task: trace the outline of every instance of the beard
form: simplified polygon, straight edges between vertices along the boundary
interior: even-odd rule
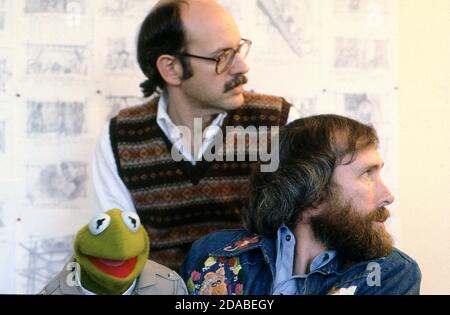
[[[382,257],[387,256],[392,252],[393,244],[393,239],[385,229],[382,223],[390,216],[389,211],[384,207],[376,208],[372,210],[367,214],[361,214],[353,205],[351,201],[344,202],[333,192],[323,211],[310,219],[311,228],[316,239],[323,243],[329,249],[334,249],[342,257],[347,260],[356,261],[365,261]]]

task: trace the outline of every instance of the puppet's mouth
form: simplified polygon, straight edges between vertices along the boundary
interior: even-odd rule
[[[119,278],[125,278],[132,273],[137,262],[137,256],[130,259],[124,260],[114,260],[96,257],[92,256],[88,256],[89,260],[98,268],[109,275]]]

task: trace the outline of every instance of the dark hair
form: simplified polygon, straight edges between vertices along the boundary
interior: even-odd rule
[[[148,79],[139,85],[145,97],[149,97],[155,92],[160,92],[166,85],[156,66],[156,62],[159,57],[164,54],[176,55],[181,52],[186,46],[187,41],[186,34],[181,17],[181,4],[189,5],[186,0],[174,0],[165,2],[156,6],[146,17],[141,26],[138,37],[137,46],[137,59],[141,69]],[[183,80],[192,76],[192,71],[187,59],[183,57],[178,57],[183,67]]]
[[[245,226],[249,231],[275,239],[278,228],[283,224],[293,229],[300,218],[302,212],[309,207],[318,205],[330,195],[332,186],[332,176],[335,167],[340,164],[347,155],[351,154],[350,164],[356,157],[357,151],[372,145],[378,145],[378,138],[374,128],[352,119],[336,115],[318,115],[296,120],[280,130],[279,168],[274,172],[259,172],[260,168],[257,164],[253,170],[250,181],[250,195],[249,206],[242,209],[242,217]]]

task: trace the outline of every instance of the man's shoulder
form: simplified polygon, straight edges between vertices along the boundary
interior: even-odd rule
[[[376,268],[385,273],[390,273],[402,270],[407,269],[420,272],[417,262],[405,253],[398,249],[394,247],[389,255],[379,258],[363,262],[357,263],[348,262],[343,264],[341,271],[345,273],[346,272],[352,272],[360,271],[359,275],[364,275],[370,273],[370,271]]]
[[[335,285],[334,290],[354,288],[357,294],[419,294],[420,289],[421,275],[420,269],[416,261],[397,248],[393,248],[392,252],[387,256],[372,260],[358,263],[345,266],[340,272],[341,275],[339,283]]]
[[[385,257],[385,259],[379,264],[387,270],[408,270],[417,274],[420,274],[420,269],[416,261],[398,248],[394,248],[391,254]]]
[[[194,242],[192,248],[198,248],[202,250],[202,252],[206,252],[210,255],[218,256],[236,254],[254,247],[259,244],[261,240],[261,236],[252,234],[245,229],[231,229],[227,230],[224,230],[213,232]]]
[[[290,108],[288,107],[293,106],[288,102],[281,96],[269,95],[252,92],[244,92],[244,108],[257,108],[274,109],[281,110],[285,107]]]
[[[113,119],[122,120],[138,119],[143,118],[151,117],[155,116],[156,118],[157,113],[159,97],[155,97],[141,104],[136,105],[121,109],[118,113]]]

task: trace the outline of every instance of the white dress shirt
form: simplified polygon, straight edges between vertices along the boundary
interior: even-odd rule
[[[127,211],[136,211],[130,192],[125,185],[119,175],[117,166],[114,157],[111,145],[109,133],[109,121],[102,131],[94,153],[92,172],[93,181],[96,198],[94,207],[96,214],[114,208],[118,208]],[[210,131],[205,133],[201,147],[197,153],[191,154],[191,144],[184,144],[180,140],[180,133],[176,126],[170,118],[167,111],[167,106],[166,95],[163,93],[159,100],[156,120],[158,125],[167,137],[181,153],[185,159],[195,165],[197,160],[201,160],[201,158],[220,130],[227,113],[220,113],[211,123],[208,127]],[[301,116],[293,105],[290,109],[287,124]]]

